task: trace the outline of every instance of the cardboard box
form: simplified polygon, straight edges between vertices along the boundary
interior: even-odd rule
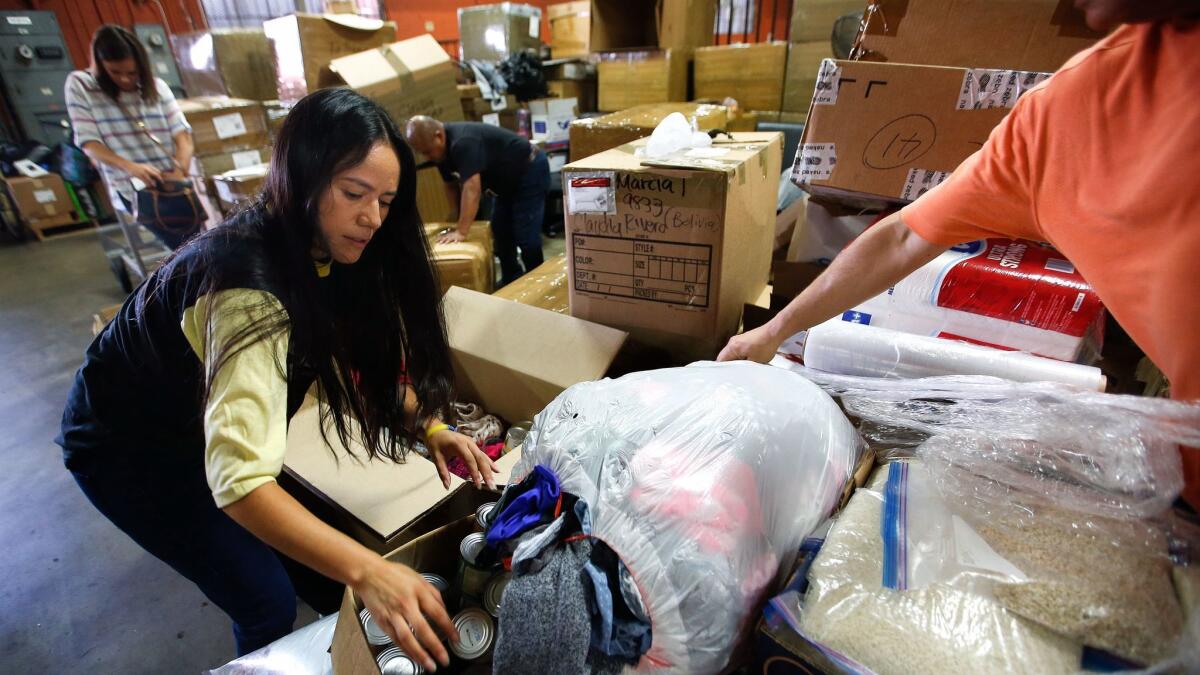
[[[824,59],[833,57],[829,40],[789,44],[783,96],[780,111],[796,113],[806,116],[810,106],[821,65]]]
[[[207,179],[237,169],[241,169],[269,163],[271,158],[272,146],[268,145],[261,148],[194,156],[189,171],[189,175],[194,178]]]
[[[396,30],[395,23],[369,19],[347,14],[327,15],[297,13],[263,22],[263,31],[272,43],[276,68],[275,73],[279,100],[293,104],[309,92],[320,89],[319,74],[334,59],[395,42]]]
[[[212,177],[218,199],[222,207],[227,211],[237,207],[242,203],[254,200],[259,195],[268,174],[269,166],[265,164],[261,164],[241,169],[235,169]]]
[[[825,60],[793,170],[793,181],[812,194],[838,199],[865,208],[880,208],[888,204],[910,202],[945,179],[965,158],[980,148],[1022,93],[1050,75],[1009,71],[985,71],[933,66]]]
[[[122,306],[121,304],[116,304],[99,309],[97,313],[93,315],[92,330],[93,337],[97,336],[118,313]]]
[[[569,131],[570,160],[575,161],[650,135],[658,124],[671,113],[680,112],[690,120],[694,118],[700,130],[725,129],[727,121],[727,109],[719,105],[688,103],[660,103],[642,105],[601,116],[577,120],[571,123]]]
[[[483,121],[483,117],[489,114],[518,109],[520,105],[514,95],[506,95],[495,99],[488,99],[480,97],[468,99],[460,99],[460,104],[466,121]]]
[[[283,124],[292,106],[281,102],[277,100],[270,100],[268,101],[263,101],[263,108],[266,119],[269,137],[273,145]]]
[[[700,99],[711,98],[721,100],[727,97],[733,97],[744,110],[780,110],[784,92],[784,77],[788,56],[788,42],[773,42],[706,47],[696,50],[694,70],[694,97]]]
[[[495,4],[459,8],[457,12],[459,33],[459,56],[461,61],[476,60],[496,62],[527,49],[539,51],[541,44],[541,9],[530,5],[504,2]]]
[[[18,176],[2,178],[8,197],[20,220],[41,240],[43,230],[75,223],[84,220],[77,210],[66,185],[58,174],[50,173],[37,178]]]
[[[712,44],[716,7],[716,3],[706,0],[657,0],[653,2],[645,0],[592,0],[589,48],[592,52],[655,47],[664,50],[671,50],[683,56],[690,56],[694,49]]]
[[[617,111],[645,104],[688,100],[690,57],[670,50],[654,51],[607,52],[597,55],[598,108],[603,111]]]
[[[576,99],[579,113],[592,112],[596,110],[596,79],[586,80],[550,80],[546,82],[547,88],[551,96],[567,99]]]
[[[261,103],[256,101],[218,96],[205,96],[178,100],[180,108],[191,127],[196,156],[260,148],[267,145],[269,139],[266,120]]]
[[[568,386],[603,376],[628,336],[621,331],[452,286],[443,297],[458,399],[480,403],[486,411],[509,420],[530,420]],[[334,435],[329,439],[335,447],[332,452],[321,439],[317,406],[307,404],[290,422],[284,471],[291,491],[306,505],[373,550],[384,554],[443,523],[438,515],[457,502],[471,514],[476,490],[462,490],[466,482],[452,475],[450,493],[444,489],[433,464],[413,454],[405,464],[350,460]],[[511,452],[500,460],[508,466],[516,459]],[[363,449],[355,444],[354,453],[363,458]]]
[[[529,109],[522,107],[507,108],[498,112],[484,113],[480,118],[480,122],[507,129],[527,139],[531,139],[531,127]]]
[[[590,52],[591,9],[591,0],[579,0],[574,2],[568,2],[549,5],[547,10],[550,26],[550,36],[551,58],[556,59],[568,57],[585,56]]]
[[[569,139],[569,129],[571,122],[578,118],[579,112],[576,98],[548,98],[529,101],[528,106],[530,111],[532,139],[549,145],[566,144]]]
[[[274,54],[265,33],[260,29],[218,29],[171,35],[171,42],[184,89],[193,97],[222,95],[260,101],[277,99],[274,66]]]
[[[436,166],[428,165],[417,169],[417,190],[416,199],[419,214],[424,222],[448,222],[453,220],[452,215],[457,213],[458,205],[450,203],[444,186],[444,182]]]
[[[466,241],[453,244],[438,244],[436,240],[439,234],[456,226],[454,222],[427,222],[423,225],[430,244],[431,256],[435,266],[443,295],[452,285],[484,293],[491,293],[494,287],[495,277],[492,234],[489,221],[477,221],[472,224]]]
[[[569,310],[569,296],[568,267],[565,254],[551,258],[535,269],[496,291],[492,296],[544,309],[561,314],[567,314]]]
[[[570,271],[570,311],[573,316],[627,330],[641,342],[697,358],[712,358],[739,326],[743,304],[754,301],[768,284],[782,139],[780,133],[736,132],[732,141],[717,141],[710,151],[683,153],[650,163],[636,156],[635,149],[646,144],[644,139],[568,164],[562,171],[567,219],[567,252]]]
[[[464,119],[456,82],[456,69],[448,55],[431,35],[427,34],[334,59],[318,78],[320,86],[347,86],[377,101],[388,113],[401,131],[410,117],[420,114],[428,115],[443,121],[460,121]]]
[[[861,0],[794,0],[788,38],[789,42],[807,42],[822,41],[828,46],[831,41],[834,24],[840,17],[850,13],[862,12],[868,3]]]
[[[863,60],[960,67],[1053,72],[1074,54],[1090,46],[1104,34],[1087,29],[1083,14],[1070,3],[1057,0],[1010,0],[1003,2],[988,0],[884,0],[870,3],[865,19],[866,28],[860,35]]]
[[[596,69],[594,64],[587,60],[577,59],[555,59],[542,62],[542,68],[544,80],[587,80],[596,78]]]

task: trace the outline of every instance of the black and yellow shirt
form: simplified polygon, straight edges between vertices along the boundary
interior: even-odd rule
[[[151,459],[180,471],[203,469],[218,507],[233,503],[264,483],[276,480],[283,463],[288,419],[297,410],[314,378],[307,358],[291,349],[289,332],[246,346],[215,374],[207,404],[202,404],[207,366],[232,335],[266,312],[287,312],[283,282],[272,270],[264,241],[254,235],[217,231],[191,242],[131,295],[117,315],[89,346],[69,397],[59,440],[69,469],[86,472],[96,462],[137,462]],[[202,281],[212,265],[222,266],[220,277],[233,281],[217,291],[202,292]],[[330,284],[331,269],[328,264],[315,266],[319,284]],[[206,323],[211,314],[213,321],[206,337]],[[277,366],[286,363],[286,376]]]

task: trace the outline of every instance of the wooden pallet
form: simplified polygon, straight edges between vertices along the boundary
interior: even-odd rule
[[[86,231],[96,229],[96,221],[88,220],[79,222],[65,224],[46,227],[40,227],[27,223],[28,228],[38,240],[43,242],[49,239],[76,234]]]

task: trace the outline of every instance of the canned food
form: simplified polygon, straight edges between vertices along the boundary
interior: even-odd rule
[[[364,608],[359,615],[367,641],[370,645],[379,646],[388,645],[392,643],[391,639],[376,622],[367,608]]]
[[[429,573],[422,573],[421,576],[424,580],[444,595],[450,588],[448,581],[443,577],[437,574]]]
[[[500,614],[500,607],[504,591],[511,579],[511,574],[503,573],[492,577],[485,588],[482,599],[482,603],[484,608],[492,617],[499,618]]]
[[[473,661],[481,659],[491,650],[495,638],[494,621],[488,613],[475,607],[465,609],[455,616],[452,621],[459,634],[459,641],[449,644],[450,651],[459,658],[465,661]]]
[[[496,501],[481,505],[476,511],[475,518],[478,526],[486,531],[489,527],[494,510],[497,505]]]
[[[423,675],[425,671],[424,667],[397,647],[391,647],[380,653],[376,658],[382,675]]]
[[[470,599],[479,600],[492,573],[489,569],[476,564],[477,557],[486,545],[485,534],[476,532],[466,536],[460,543],[460,554],[461,560],[459,574],[459,587],[463,595]]]

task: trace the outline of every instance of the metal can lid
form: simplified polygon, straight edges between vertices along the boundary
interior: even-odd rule
[[[418,662],[396,647],[392,647],[381,652],[376,658],[382,675],[423,675],[425,670]]]
[[[486,546],[486,539],[484,534],[476,532],[468,535],[460,542],[460,553],[464,560],[469,563],[474,564],[479,553]]]
[[[482,657],[491,647],[494,640],[494,623],[492,617],[485,611],[473,606],[462,611],[454,617],[453,623],[459,634],[459,641],[449,643],[450,651],[460,658],[469,661]]]
[[[449,589],[449,583],[445,578],[437,574],[431,573],[421,573],[422,578],[441,593],[446,593]]]
[[[511,579],[511,575],[506,573],[494,576],[489,582],[484,592],[482,600],[484,607],[492,617],[499,618],[501,603],[504,591]]]
[[[485,529],[489,526],[495,507],[497,506],[497,502],[490,502],[482,505],[476,510],[475,516],[477,524]]]
[[[359,614],[359,619],[362,624],[365,636],[369,644],[376,646],[391,644],[392,640],[375,621],[370,613],[369,609],[365,608]]]

